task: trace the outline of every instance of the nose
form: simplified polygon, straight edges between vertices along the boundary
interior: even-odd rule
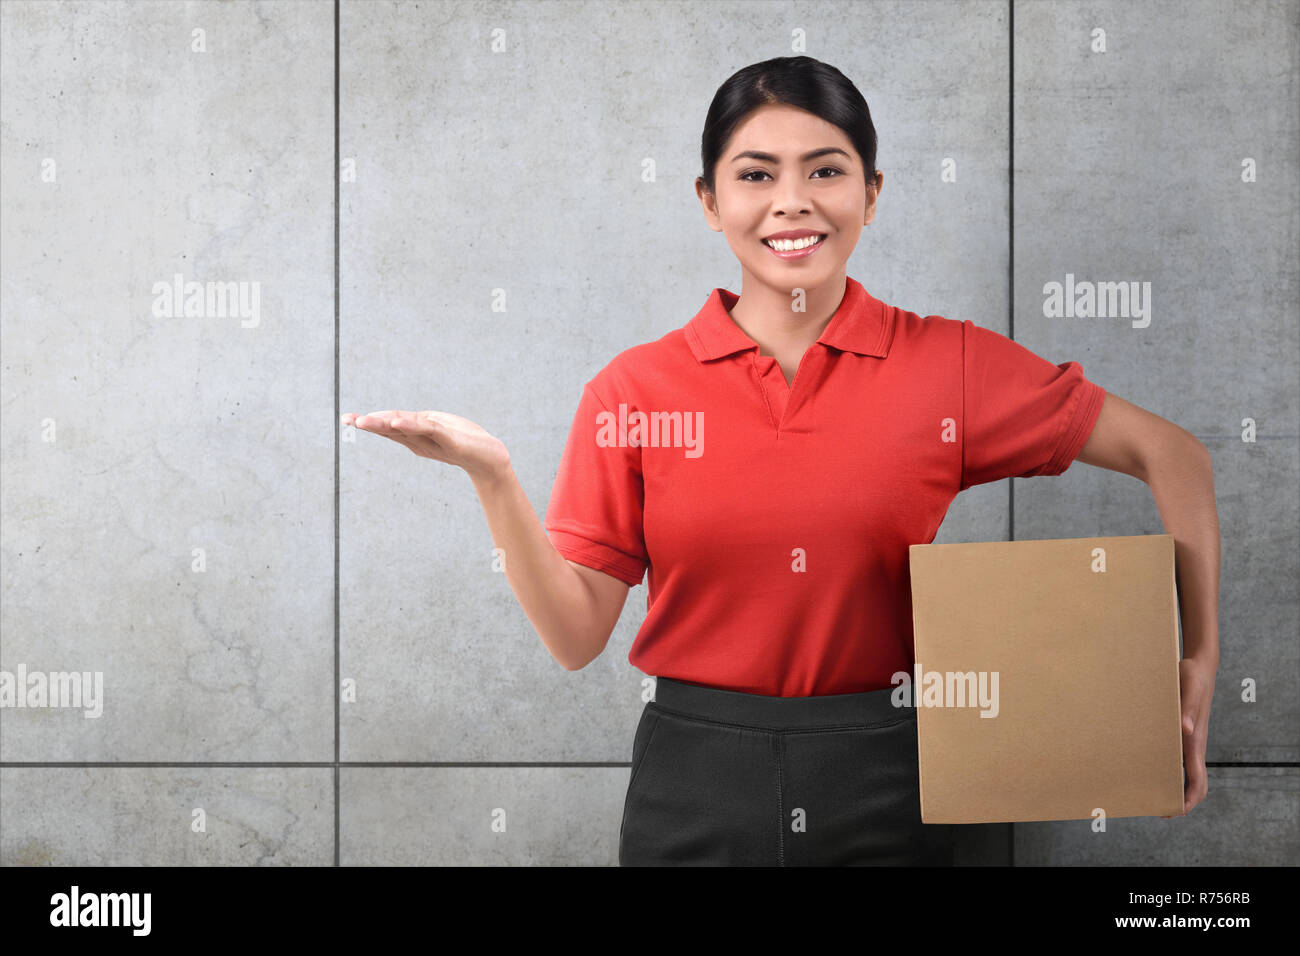
[[[804,182],[795,176],[785,176],[773,197],[774,213],[794,216],[810,212],[810,203],[807,192],[808,184]]]

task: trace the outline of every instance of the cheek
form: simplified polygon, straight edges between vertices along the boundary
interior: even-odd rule
[[[860,202],[845,202],[837,206],[832,214],[836,222],[840,224],[845,231],[861,225],[864,221],[866,216],[866,204],[864,200]]]
[[[738,229],[731,231],[727,231],[726,236],[728,244],[737,257],[749,257],[763,251],[762,244],[753,230]]]

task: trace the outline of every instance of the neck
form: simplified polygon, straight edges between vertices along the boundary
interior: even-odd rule
[[[733,321],[757,344],[761,355],[801,353],[816,342],[836,312],[847,290],[846,274],[842,270],[834,278],[814,288],[802,287],[802,295],[796,297],[791,288],[780,288],[765,284],[747,271],[742,276],[742,291],[730,314]]]

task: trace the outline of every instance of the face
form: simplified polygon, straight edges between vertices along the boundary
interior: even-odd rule
[[[742,266],[744,277],[786,291],[795,287],[814,288],[842,274],[864,226],[874,218],[876,196],[884,174],[864,170],[861,158],[843,130],[815,115],[790,106],[772,104],[754,111],[738,126],[715,168],[716,194],[710,194],[699,179],[696,187],[710,227],[723,233]],[[808,233],[825,238],[803,249],[804,239],[775,250],[764,240],[783,232]]]

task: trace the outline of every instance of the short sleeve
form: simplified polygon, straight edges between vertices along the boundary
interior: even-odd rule
[[[1079,362],[1052,363],[1005,336],[963,320],[963,436],[961,489],[1010,477],[1054,476],[1063,473],[1078,455],[1090,435],[1102,406],[1106,390],[1086,378]]]
[[[633,587],[641,582],[649,562],[643,536],[643,488],[640,448],[634,444],[598,440],[604,414],[612,416],[590,381],[584,389],[569,433],[547,507],[544,527],[553,545],[566,559],[610,574]]]

